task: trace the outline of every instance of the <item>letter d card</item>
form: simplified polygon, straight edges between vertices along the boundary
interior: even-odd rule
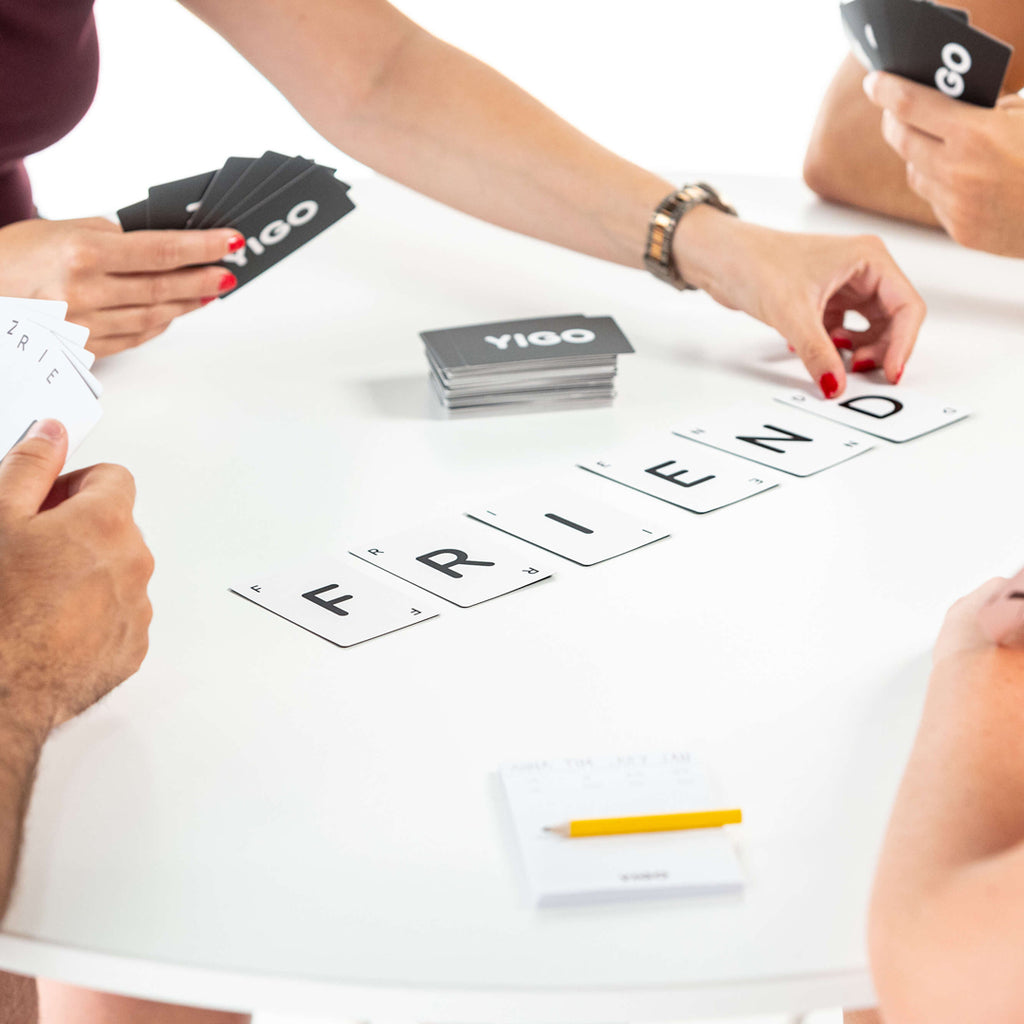
[[[859,382],[851,379],[840,400],[825,400],[800,389],[776,396],[776,400],[832,421],[892,442],[902,443],[942,428],[970,416],[970,410],[957,406],[886,383]]]

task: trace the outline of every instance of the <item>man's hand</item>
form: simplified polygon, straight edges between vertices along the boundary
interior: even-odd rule
[[[968,247],[1006,256],[1024,257],[1024,100],[1017,96],[1004,96],[993,110],[982,108],[948,98],[935,90],[893,75],[877,72],[864,78],[864,90],[871,101],[883,110],[882,131],[887,144],[905,161],[908,185],[931,206],[939,222],[955,240]]]
[[[857,372],[883,368],[888,381],[898,384],[926,313],[925,304],[878,238],[870,237],[842,237],[786,233],[753,225],[705,207],[692,210],[680,223],[673,240],[676,262],[684,274],[723,305],[744,311],[777,330],[795,350],[827,399],[842,394],[846,380],[844,364],[836,348],[852,349],[852,369]],[[862,333],[843,328],[846,312],[859,312],[870,324]]]
[[[137,670],[147,650],[151,608],[145,591],[153,570],[153,560],[132,517],[135,489],[130,473],[117,466],[99,465],[57,479],[68,447],[65,430],[56,421],[43,421],[0,462],[0,719],[41,740],[52,727],[80,713]]]
[[[0,228],[0,294],[67,301],[68,319],[91,329],[89,348],[98,356],[106,356],[140,344],[164,332],[173,320],[236,286],[235,276],[215,263],[245,244],[235,229],[125,232],[102,217],[62,221],[33,220],[17,222]]]

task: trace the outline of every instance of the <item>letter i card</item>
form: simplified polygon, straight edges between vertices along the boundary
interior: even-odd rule
[[[777,401],[888,441],[900,443],[914,439],[964,419],[972,413],[965,406],[951,404],[887,383],[860,382],[851,380],[840,400],[824,400],[806,391],[796,390],[776,396]]]

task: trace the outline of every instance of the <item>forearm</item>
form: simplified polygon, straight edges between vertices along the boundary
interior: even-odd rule
[[[460,210],[502,226],[610,261],[640,267],[649,213],[671,189],[671,184],[602,148],[488,66],[428,34],[382,1],[358,0],[344,4],[306,0],[307,21],[296,20],[294,3],[270,0],[243,6],[216,0],[189,0],[188,5],[263,72],[327,140],[381,173]]]
[[[930,1024],[978,1019],[994,1024],[1024,1020],[1024,981],[1019,972],[1019,948],[1024,926],[1024,685],[1024,654],[995,650],[939,666],[934,675],[917,740],[893,812],[873,894],[871,933],[872,961],[886,1024],[905,1024],[925,1020]]]
[[[34,775],[42,744],[42,739],[37,730],[27,728],[10,718],[5,718],[3,704],[7,697],[4,687],[0,684],[0,920],[6,913],[16,874],[23,824],[28,807]]]
[[[905,162],[886,144],[881,132],[881,111],[867,100],[861,85],[866,72],[856,59],[849,55],[841,66],[825,95],[813,130],[804,165],[804,176],[809,187],[826,199],[878,212],[892,217],[930,225],[938,224],[930,205],[913,192],[907,182]]]

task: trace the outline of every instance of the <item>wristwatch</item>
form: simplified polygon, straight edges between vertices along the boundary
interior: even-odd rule
[[[675,265],[672,254],[672,241],[679,222],[685,214],[698,205],[707,204],[729,215],[738,216],[736,209],[727,203],[713,187],[706,183],[694,183],[685,186],[667,196],[655,209],[650,221],[644,258],[645,267],[655,276],[681,290],[696,290],[697,286],[687,282]]]

